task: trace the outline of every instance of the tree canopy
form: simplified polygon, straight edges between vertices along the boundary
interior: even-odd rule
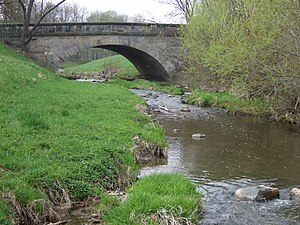
[[[191,76],[198,79],[205,86],[212,88],[213,84],[221,84],[223,88],[238,96],[246,98],[259,98],[276,103],[274,110],[278,112],[295,114],[300,111],[300,41],[300,0],[203,0],[197,6],[195,14],[191,19],[190,24],[183,28],[182,37],[182,44],[187,51],[184,58],[187,64],[186,71]],[[202,73],[203,69],[210,73]]]

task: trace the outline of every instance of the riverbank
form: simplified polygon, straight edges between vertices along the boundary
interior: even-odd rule
[[[152,90],[169,94],[174,95],[183,95],[182,99],[183,103],[194,105],[207,108],[217,108],[226,110],[228,114],[268,119],[268,120],[291,124],[300,125],[300,116],[295,113],[279,113],[274,111],[274,104],[271,100],[269,102],[258,99],[247,99],[239,98],[234,96],[228,92],[215,92],[211,91],[203,90],[199,88],[193,88],[176,86],[169,83],[153,82],[141,79],[138,79],[131,81],[117,79],[108,80],[109,83],[121,85],[121,86],[133,89]]]
[[[195,89],[189,94],[184,96],[183,101],[185,103],[198,106],[203,107],[221,108],[227,110],[228,113],[236,115],[244,115],[262,117],[267,117],[271,115],[271,110],[270,103],[265,102],[258,100],[253,100],[243,99],[235,97],[227,92],[212,92],[199,89]]]
[[[165,93],[172,95],[183,95],[182,98],[183,103],[194,105],[207,108],[217,108],[226,110],[227,114],[260,118],[268,119],[268,120],[299,125],[300,123],[300,119],[299,115],[292,113],[285,113],[279,114],[274,112],[274,105],[270,100],[269,102],[258,99],[245,99],[236,97],[227,92],[216,92],[204,90],[197,88],[182,87],[173,85],[169,83],[153,82],[141,79],[138,79],[131,81],[117,79],[108,80],[108,83],[117,84],[127,88],[135,89],[148,90],[152,90]]]
[[[285,112],[279,113],[274,111],[274,103],[270,101],[269,102],[258,99],[246,99],[238,98],[234,96],[227,92],[212,92],[199,89],[195,89],[183,98],[183,102],[193,105],[197,105],[203,107],[221,108],[226,110],[229,114],[262,118],[274,121],[285,123],[296,124],[300,125],[300,116],[295,113],[283,113]]]
[[[79,206],[80,202],[89,203],[103,199],[107,190],[122,189],[136,181],[137,165],[132,151],[134,144],[134,137],[138,136],[140,140],[150,143],[160,149],[166,149],[166,143],[162,128],[151,121],[150,117],[139,111],[146,103],[135,95],[126,88],[119,85],[91,83],[81,83],[62,79],[50,71],[39,66],[29,59],[0,43],[0,170],[0,223],[4,225],[17,224],[43,224],[60,220],[61,215]]]

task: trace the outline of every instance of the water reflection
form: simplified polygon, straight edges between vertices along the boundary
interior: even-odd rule
[[[276,184],[281,187],[287,187],[293,185],[300,184],[300,177],[298,171],[300,171],[300,145],[299,130],[291,134],[289,126],[266,122],[259,121],[252,118],[235,117],[222,115],[216,120],[211,120],[204,118],[178,120],[174,124],[174,120],[170,120],[162,118],[160,120],[163,124],[168,136],[173,137],[180,138],[182,147],[182,162],[192,176],[199,177],[205,176],[210,179],[217,180],[229,179],[237,177],[247,177],[255,179],[277,178]],[[192,134],[198,132],[207,134],[205,138],[198,140],[191,139]],[[174,129],[180,130],[175,134]]]
[[[291,134],[287,126],[279,126],[274,123],[268,123],[246,118],[226,116],[220,116],[217,121],[202,119],[183,120],[176,123],[171,120],[161,120],[163,123],[168,135],[178,137],[178,133],[171,132],[175,129],[181,130],[180,135],[183,148],[183,156],[182,160],[188,169],[190,174],[197,177],[205,175],[210,179],[218,180],[229,179],[236,177],[250,177],[256,179],[277,178],[276,184],[281,187],[286,187],[293,185],[300,184],[300,177],[298,173],[300,170],[300,139],[298,133]],[[198,132],[205,133],[207,138],[196,140],[191,138],[192,134]],[[209,174],[203,174],[203,171],[209,171]]]

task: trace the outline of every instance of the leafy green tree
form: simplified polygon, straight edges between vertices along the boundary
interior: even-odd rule
[[[298,114],[300,110],[300,47],[300,6],[299,0],[203,0],[198,6],[195,14],[188,25],[182,29],[182,43],[186,51],[184,58],[187,64],[187,72],[192,76],[196,76],[202,81],[213,80],[217,83],[222,84],[224,88],[241,97],[250,98],[261,98],[275,102],[275,111],[281,114]],[[203,75],[199,72],[204,68],[210,72]],[[206,83],[207,87],[212,84]]]

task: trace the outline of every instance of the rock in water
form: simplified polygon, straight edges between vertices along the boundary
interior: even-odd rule
[[[198,133],[194,134],[192,136],[193,139],[198,139],[203,138],[207,135],[199,133]]]
[[[251,200],[260,201],[271,200],[275,198],[279,198],[279,192],[278,188],[274,188],[261,185],[259,186],[247,187],[236,190],[235,195],[238,198],[242,200]]]
[[[279,198],[279,190],[277,188],[266,187],[262,188],[262,189],[258,191],[257,197],[254,199],[257,201],[262,201],[271,200],[275,198]]]
[[[186,107],[183,107],[179,110],[182,112],[190,112],[191,111],[190,108],[185,106]]]
[[[300,201],[300,189],[298,188],[293,188],[291,191],[291,195],[290,193],[291,197],[291,201],[292,200]]]

